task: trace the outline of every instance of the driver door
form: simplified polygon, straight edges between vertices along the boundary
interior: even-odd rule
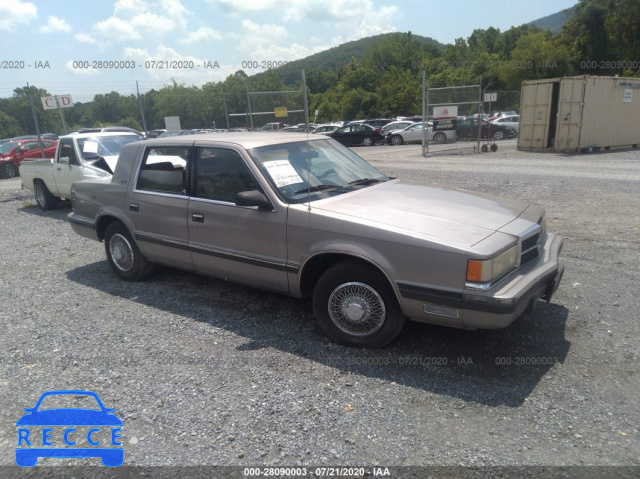
[[[60,147],[59,154],[55,161],[53,170],[55,183],[57,192],[51,191],[54,195],[69,198],[72,183],[84,179],[82,160],[78,157],[74,143],[73,138],[62,138],[60,141]]]

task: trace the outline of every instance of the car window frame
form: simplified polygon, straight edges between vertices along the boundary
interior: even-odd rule
[[[190,180],[190,191],[189,198],[196,201],[247,209],[260,209],[256,206],[240,206],[233,202],[209,198],[200,197],[198,189],[199,161],[201,151],[205,149],[216,149],[233,152],[236,155],[259,187],[259,191],[268,199],[271,204],[273,213],[278,210],[272,200],[266,192],[262,183],[253,170],[244,155],[238,149],[224,145],[201,145],[193,145],[192,158],[192,162]],[[246,191],[253,191],[251,190],[243,190]]]
[[[140,160],[137,167],[132,190],[133,193],[136,193],[176,198],[190,199],[193,183],[192,173],[193,153],[194,145],[178,145],[174,144],[164,145],[155,145],[147,145],[143,148]],[[167,192],[143,189],[138,188],[138,184],[143,165],[144,165],[149,154],[148,152],[155,148],[187,148],[187,154],[184,178],[185,194],[182,194]]]

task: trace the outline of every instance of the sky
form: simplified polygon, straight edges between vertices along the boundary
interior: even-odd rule
[[[141,92],[171,84],[173,78],[180,83],[199,86],[208,82],[218,82],[242,68],[249,75],[261,72],[270,63],[296,60],[352,40],[389,32],[406,32],[431,37],[443,43],[452,43],[459,37],[467,38],[474,29],[494,26],[502,31],[572,7],[578,0],[454,0],[145,0],[60,0],[52,1],[0,0],[0,97],[11,96],[14,88],[31,84],[57,94],[117,91],[124,94],[135,93],[137,80]]]

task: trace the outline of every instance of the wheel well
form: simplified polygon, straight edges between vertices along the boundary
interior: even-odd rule
[[[110,216],[102,216],[98,221],[96,228],[97,235],[99,240],[102,241],[104,238],[106,230],[111,223],[116,222],[120,222],[120,220],[114,217]]]
[[[389,281],[387,277],[384,273],[378,266],[371,262],[356,256],[340,253],[328,253],[315,256],[308,260],[305,264],[302,271],[300,284],[302,296],[305,297],[311,296],[316,284],[320,277],[328,268],[337,263],[343,261],[351,261],[360,263],[374,268],[379,271],[382,276],[385,280]]]

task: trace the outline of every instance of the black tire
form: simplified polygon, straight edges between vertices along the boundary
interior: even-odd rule
[[[60,199],[52,194],[47,187],[45,183],[41,180],[34,180],[34,190],[36,201],[39,207],[44,211],[56,208],[60,200]]]
[[[130,281],[141,281],[152,275],[155,270],[155,264],[151,263],[143,256],[131,234],[124,224],[118,221],[114,221],[107,227],[104,240],[107,259],[114,272],[122,279]]]
[[[366,146],[372,146],[374,143],[373,139],[370,137],[365,137],[363,140],[363,145]]]
[[[0,172],[0,178],[4,178],[9,179],[19,176],[19,172],[15,165],[14,164],[9,162],[6,162],[1,165]]]
[[[489,149],[487,145],[486,144],[481,146],[481,151],[487,153]]]
[[[440,144],[444,143],[446,140],[446,136],[444,133],[440,132],[439,132],[434,135],[433,140],[435,143]]]
[[[401,145],[405,142],[404,141],[401,135],[393,135],[390,140],[390,143],[393,145]]]
[[[494,134],[494,139],[497,140],[501,140],[505,138],[505,133],[502,131],[496,131]]]
[[[495,143],[493,144],[492,144],[490,148],[492,152],[493,152],[497,151],[498,147]]]
[[[365,263],[350,260],[337,263],[326,270],[317,282],[313,292],[313,308],[315,317],[320,327],[327,336],[338,343],[350,346],[369,347],[382,347],[396,338],[404,326],[406,319],[402,313],[393,290],[384,276],[374,267]]]

